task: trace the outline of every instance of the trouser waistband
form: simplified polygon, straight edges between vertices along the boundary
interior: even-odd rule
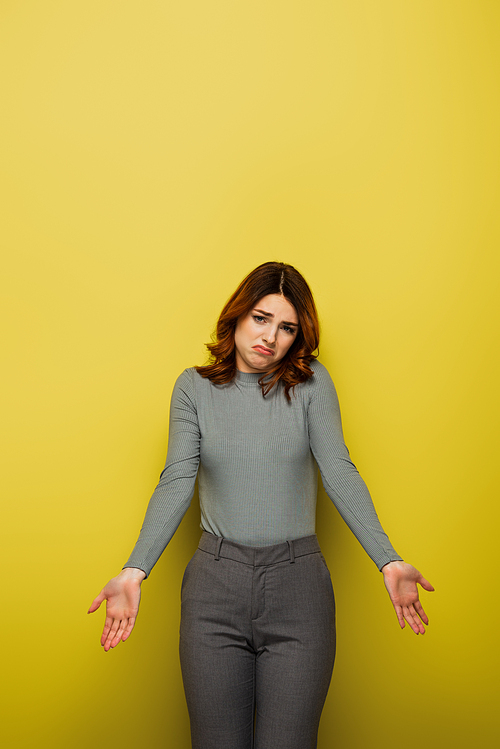
[[[198,548],[203,551],[214,555],[215,561],[224,558],[254,566],[265,566],[287,561],[293,563],[297,557],[320,552],[320,547],[316,535],[308,536],[265,547],[253,547],[239,544],[203,531]]]

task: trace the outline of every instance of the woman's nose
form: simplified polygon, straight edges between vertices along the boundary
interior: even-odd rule
[[[264,332],[263,339],[266,343],[270,344],[274,344],[276,339],[276,332],[274,328],[270,327]]]

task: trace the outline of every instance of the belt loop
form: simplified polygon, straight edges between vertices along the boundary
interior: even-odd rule
[[[220,558],[220,551],[223,539],[222,537],[218,537],[216,547],[214,558],[218,562]]]
[[[290,560],[290,564],[295,562],[295,553],[293,541],[288,541],[287,539],[287,543],[289,547]]]

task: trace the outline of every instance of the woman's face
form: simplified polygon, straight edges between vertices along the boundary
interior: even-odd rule
[[[260,299],[249,312],[238,319],[235,331],[236,365],[239,371],[249,373],[264,373],[275,366],[287,353],[296,338],[299,327],[298,318],[295,308],[282,296],[278,294],[270,294]]]

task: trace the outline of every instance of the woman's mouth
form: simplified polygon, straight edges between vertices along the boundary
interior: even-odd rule
[[[252,347],[257,353],[260,353],[267,356],[272,356],[274,355],[274,351],[263,346],[259,345]]]

